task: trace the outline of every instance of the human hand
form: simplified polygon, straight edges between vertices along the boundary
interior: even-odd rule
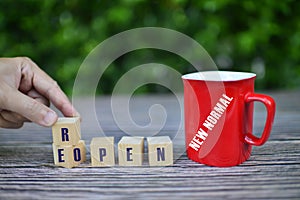
[[[18,128],[22,127],[23,123],[27,121],[31,121],[43,126],[51,126],[58,120],[58,115],[53,110],[49,108],[50,102],[61,111],[65,117],[80,116],[73,107],[67,97],[55,81],[51,78],[32,61],[28,58],[24,57],[17,57],[15,58],[0,58],[0,127],[5,128]]]

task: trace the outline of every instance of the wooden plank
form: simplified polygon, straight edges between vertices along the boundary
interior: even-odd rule
[[[0,129],[0,199],[66,199],[70,198],[93,199],[118,199],[123,198],[146,199],[236,199],[300,199],[300,128],[299,124],[300,116],[300,109],[299,102],[300,92],[274,92],[269,94],[275,97],[277,104],[277,111],[273,130],[269,140],[264,146],[254,147],[250,159],[241,165],[230,168],[223,168],[209,167],[189,160],[181,148],[184,140],[183,132],[180,132],[179,137],[175,137],[180,117],[180,110],[171,108],[177,105],[176,101],[167,96],[151,97],[141,97],[135,100],[136,107],[132,106],[133,118],[146,125],[149,118],[148,112],[143,112],[148,109],[139,110],[145,101],[147,105],[161,100],[169,110],[167,110],[172,117],[167,120],[162,132],[171,138],[174,144],[174,154],[183,155],[174,160],[174,165],[166,167],[150,167],[146,165],[138,167],[121,167],[117,166],[104,168],[91,168],[89,146],[87,146],[87,161],[77,168],[69,169],[55,167],[53,162],[51,142],[52,142],[51,130],[27,123],[24,128],[18,130]],[[114,136],[116,144],[125,133],[120,130],[115,123],[110,109],[110,102],[107,96],[96,100],[98,106],[96,106],[105,135]],[[91,138],[101,136],[97,130],[98,124],[92,124],[91,120],[83,118],[82,137],[86,143],[90,145]],[[259,133],[264,126],[264,110],[256,107],[255,122],[255,132]],[[155,128],[150,127],[145,131],[150,134]]]

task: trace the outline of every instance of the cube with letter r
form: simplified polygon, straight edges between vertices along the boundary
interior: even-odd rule
[[[80,126],[80,119],[78,118],[59,118],[57,122],[53,125],[52,129],[53,139],[53,143],[55,143],[57,145],[76,145],[79,141],[81,137]]]

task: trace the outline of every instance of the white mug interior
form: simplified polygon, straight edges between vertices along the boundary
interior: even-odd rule
[[[187,74],[182,76],[182,79],[191,80],[213,81],[236,81],[248,79],[255,77],[256,77],[256,74],[248,72],[243,72],[225,71],[204,71],[202,72],[198,72]]]

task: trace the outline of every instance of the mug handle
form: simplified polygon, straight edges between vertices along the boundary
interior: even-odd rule
[[[246,103],[250,103],[254,101],[258,101],[263,103],[265,105],[267,113],[266,121],[264,129],[262,134],[260,138],[257,137],[252,134],[254,133],[247,133],[244,139],[246,143],[251,144],[249,145],[254,145],[258,146],[262,145],[266,142],[269,137],[274,119],[275,115],[275,110],[276,105],[274,99],[269,96],[261,94],[251,93],[250,93],[245,96],[245,101]]]

